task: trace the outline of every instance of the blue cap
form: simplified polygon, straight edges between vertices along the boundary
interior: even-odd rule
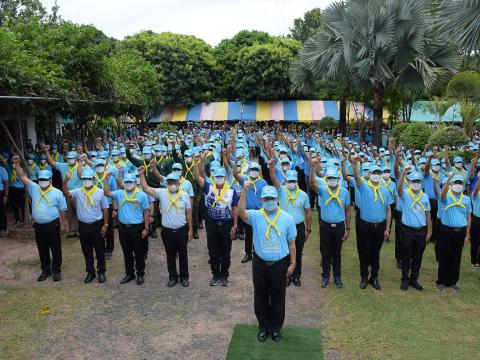
[[[94,167],[96,167],[100,165],[105,165],[106,163],[104,159],[97,159],[94,163]]]
[[[179,144],[176,144],[175,146],[175,150],[180,150],[181,148]]]
[[[192,153],[190,149],[186,149],[188,150],[185,150],[184,155],[186,157],[192,157]]]
[[[102,151],[99,153],[99,157],[102,159],[104,159],[108,157],[108,152],[106,151]]]
[[[327,157],[323,156],[322,156],[320,160],[320,162],[326,162],[324,163],[328,162],[328,161]]]
[[[426,164],[427,163],[427,159],[425,158],[420,158],[419,160],[419,164]]]
[[[209,149],[208,144],[203,144],[201,147],[202,150],[208,150]]]
[[[250,171],[252,169],[260,169],[260,165],[256,162],[250,162],[249,167]]]
[[[95,176],[95,172],[92,169],[88,168],[84,168],[81,174],[81,179],[90,179],[94,177]]]
[[[126,149],[127,148],[123,147],[119,149],[119,153],[122,154],[126,153]]]
[[[116,156],[120,155],[120,151],[116,149],[112,150],[111,154],[112,156]]]
[[[55,142],[52,146],[53,149],[57,149],[58,147],[56,143]]]
[[[68,159],[76,159],[77,157],[77,153],[74,151],[70,151],[69,153],[68,151],[67,158]]]
[[[218,167],[216,168],[215,169],[213,175],[215,177],[224,177],[226,176],[226,172],[224,168],[222,167]]]
[[[176,180],[176,181],[180,180],[180,175],[176,173],[172,172],[173,173],[168,174],[166,178],[167,182],[169,180]]]
[[[420,173],[416,171],[412,171],[412,172],[408,174],[407,179],[410,181],[419,180],[423,180],[423,175]]]
[[[91,151],[90,153],[90,157],[98,157],[98,153],[95,151]]]
[[[298,181],[298,176],[297,171],[293,170],[287,170],[285,176],[287,181]]]
[[[431,161],[431,165],[433,166],[438,165],[440,165],[440,161],[437,159],[432,159]]]
[[[414,153],[416,155],[421,154],[421,151],[419,150],[415,150]]]
[[[460,175],[457,174],[453,176],[452,181],[453,182],[461,181],[463,184],[464,180],[463,177]]]
[[[33,159],[31,160],[35,159],[35,156],[33,154],[29,154],[28,157],[28,159]]]
[[[261,198],[268,198],[266,197],[276,198],[278,197],[278,193],[276,188],[272,186],[269,185],[262,187]]]
[[[173,169],[182,170],[183,168],[183,167],[181,163],[174,163],[172,166],[172,171]]]
[[[40,180],[44,179],[47,180],[51,178],[52,176],[52,175],[51,171],[47,170],[42,170],[40,171],[39,172],[38,179]]]
[[[239,149],[240,150],[237,150],[235,155],[237,156],[235,157],[243,157],[245,155],[244,151]]]
[[[331,167],[326,170],[325,175],[326,178],[339,178],[339,175],[335,168],[334,168]]]
[[[142,149],[142,153],[145,154],[151,154],[152,152],[152,151],[151,147],[147,146],[146,146]]]
[[[371,163],[367,162],[363,162],[365,163],[362,163],[362,170],[367,171],[369,171],[371,166]]]
[[[386,166],[383,166],[382,168],[382,172],[390,171],[389,172],[391,171],[390,167]]]
[[[154,152],[161,152],[161,146],[159,145],[154,145],[152,149]]]
[[[126,173],[123,178],[123,181],[124,183],[129,182],[136,182],[136,176],[132,173]]]
[[[382,172],[380,171],[382,171],[380,167],[377,165],[372,165],[374,166],[370,167],[370,173],[372,173],[376,171]]]
[[[285,163],[291,164],[291,162],[288,157],[283,157],[285,158],[281,158],[280,161],[281,165],[283,163]]]
[[[217,168],[221,167],[221,163],[220,162],[215,160],[216,161],[212,161],[210,164],[210,168],[211,170]]]
[[[457,157],[454,157],[453,162],[456,163],[463,163],[463,159],[459,156],[455,156]]]

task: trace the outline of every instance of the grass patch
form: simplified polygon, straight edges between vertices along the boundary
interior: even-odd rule
[[[319,329],[315,329],[293,326],[284,326],[282,329],[282,338],[280,342],[274,343],[270,338],[264,343],[260,343],[257,339],[258,326],[251,325],[237,324],[234,329],[226,360],[262,360],[266,359],[285,360],[301,359],[310,360],[319,360],[323,359],[321,338]]]
[[[480,284],[479,277],[480,271],[473,269],[470,264],[469,245],[464,248],[459,285],[462,290],[459,294],[449,290],[441,293],[436,290],[435,283],[437,271],[433,244],[429,243],[425,251],[419,281],[425,287],[425,291],[419,292],[411,288],[407,291],[399,290],[401,271],[397,269],[394,257],[394,239],[382,246],[379,280],[383,290],[377,292],[369,286],[366,290],[359,289],[359,261],[356,246],[354,227],[352,222],[352,233],[342,249],[342,277],[344,281],[344,289],[336,289],[331,286],[327,289],[322,289],[321,295],[324,300],[322,331],[325,349],[339,350],[343,357],[359,359],[470,359],[478,357],[478,334],[480,330],[480,300],[478,296]],[[315,219],[314,230],[305,250],[307,254],[315,259],[319,259],[319,244],[318,223]],[[315,278],[321,280],[321,269],[315,266]],[[449,351],[454,348],[454,355]]]
[[[36,268],[40,267],[40,259],[37,257],[30,259],[18,259],[14,262],[7,266],[13,270],[18,270],[24,268]]]

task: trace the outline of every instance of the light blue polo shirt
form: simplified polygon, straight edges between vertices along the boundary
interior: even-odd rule
[[[92,223],[103,219],[103,209],[108,209],[109,205],[107,199],[104,194],[103,190],[97,189],[91,196],[94,204],[93,207],[89,201],[85,208],[86,197],[81,188],[77,188],[69,191],[69,192],[75,202],[75,206],[78,220],[84,223]]]
[[[297,234],[296,225],[293,217],[286,212],[282,210],[277,220],[275,225],[278,229],[280,233],[279,235],[274,228],[270,227],[269,238],[265,236],[268,226],[268,224],[263,214],[258,210],[247,210],[248,216],[247,224],[251,225],[253,229],[253,245],[255,254],[265,261],[277,261],[289,255],[288,241],[295,241]],[[272,215],[267,215],[272,222],[276,214],[276,213]]]
[[[372,223],[380,223],[386,220],[386,206],[393,203],[393,199],[390,195],[390,193],[384,186],[380,186],[379,190],[384,200],[383,203],[377,194],[377,200],[375,201],[373,189],[367,185],[367,180],[362,180],[361,186],[358,188],[358,192],[360,201],[357,205],[361,209],[360,215],[362,220]],[[357,202],[357,196],[356,199]]]
[[[125,190],[119,190],[112,192],[113,198],[117,201],[118,205],[118,216],[119,222],[126,225],[139,224],[144,222],[144,210],[149,209],[149,203],[146,194],[142,191],[137,192],[133,198],[137,201],[134,202],[124,201],[126,192]]]
[[[241,180],[239,185],[243,188],[244,184],[246,180],[250,180],[251,185],[246,195],[246,209],[260,209],[262,206],[261,198],[261,194],[263,187],[268,185],[265,180],[260,178],[256,181],[254,186],[252,180],[248,177],[244,176]]]
[[[422,192],[421,199],[420,201],[421,205],[417,202],[413,205],[414,200],[405,190],[402,197],[398,196],[402,201],[402,224],[407,226],[417,228],[427,226],[426,211],[431,211],[429,199],[427,194]],[[414,194],[414,196],[418,197],[418,194]]]
[[[60,190],[53,188],[45,194],[50,203],[40,194],[40,186],[32,181],[30,181],[27,190],[28,193],[32,199],[32,216],[34,223],[43,224],[51,222],[59,218],[60,212],[67,210],[67,206],[65,198],[63,194]]]
[[[310,203],[308,195],[303,191],[298,188],[299,192],[297,198],[292,202],[289,198],[288,193],[290,192],[291,196],[295,197],[295,191],[289,191],[285,186],[281,186],[278,190],[279,196],[279,203],[280,207],[293,217],[296,224],[299,224],[305,221],[305,209],[310,209]]]
[[[114,177],[112,176],[111,176],[107,179],[109,179],[109,188],[111,192],[115,191],[118,189],[117,182],[116,182]],[[103,183],[100,181],[95,177],[94,178],[94,185],[103,190]],[[110,206],[111,205],[113,204],[113,200],[111,197],[107,197],[107,200]],[[102,178],[100,177],[99,177],[100,179]]]
[[[443,225],[455,228],[458,228],[467,226],[467,215],[471,213],[472,211],[471,201],[470,197],[463,195],[462,201],[466,208],[459,206],[454,206],[447,209],[448,205],[452,204],[453,202],[452,198],[449,193],[451,193],[450,190],[443,202],[440,198],[439,205],[439,209],[441,203],[441,221]],[[458,201],[462,196],[456,196],[454,195],[457,200]]]
[[[8,181],[8,174],[6,169],[2,166],[0,166],[0,191],[3,191],[4,189],[4,181]]]
[[[321,220],[328,223],[337,223],[345,221],[345,207],[350,204],[350,196],[349,191],[345,187],[341,187],[339,194],[339,197],[342,204],[341,207],[336,199],[331,199],[327,205],[326,203],[330,196],[326,186],[319,187],[318,198],[320,202],[320,207],[322,208],[321,215]],[[334,193],[338,190],[336,188],[330,190]]]
[[[476,196],[473,195],[473,191],[471,195],[472,209],[473,216],[480,217],[480,193]]]
[[[69,180],[67,185],[68,189],[68,190],[72,190],[80,188],[82,185],[82,181],[79,177],[78,179],[77,170],[75,169],[72,174],[72,178]],[[67,172],[70,167],[68,163],[56,162],[56,168],[61,174],[62,180],[64,180]]]
[[[181,191],[178,199],[178,208],[174,205],[170,206],[169,190],[167,189],[160,188],[155,190],[156,192],[156,196],[159,200],[159,204],[162,215],[162,226],[171,229],[177,229],[182,227],[187,224],[186,214],[186,210],[191,208],[190,197],[184,190],[179,190]],[[173,200],[178,194],[172,194]]]
[[[429,198],[433,200],[436,199],[433,175],[430,172],[428,175],[424,175],[423,183],[423,187],[425,191]],[[439,176],[440,176],[438,181],[437,182],[437,188],[439,194],[441,191],[439,185],[445,176],[443,175],[441,171],[440,170]]]
[[[8,176],[9,180],[9,184],[11,187],[20,188],[24,188],[24,185],[17,173],[17,175],[15,180],[13,180],[13,172],[14,168],[8,164],[7,167]],[[25,170],[23,167],[22,168]]]

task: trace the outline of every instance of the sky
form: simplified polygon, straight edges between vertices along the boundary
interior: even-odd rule
[[[133,0],[58,0],[61,18],[81,24],[92,24],[107,35],[122,40],[125,36],[144,30],[152,30],[156,32],[170,32],[193,35],[202,39],[214,46],[223,39],[230,38],[242,29],[265,31],[272,35],[283,35],[288,34],[294,18],[303,16],[306,11],[316,7],[325,8],[333,0]],[[50,10],[55,0],[42,0],[43,4]]]

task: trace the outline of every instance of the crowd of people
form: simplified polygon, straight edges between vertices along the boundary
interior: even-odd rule
[[[438,271],[436,287],[441,291],[448,288],[459,292],[460,263],[464,244],[471,242],[470,260],[473,268],[480,268],[480,181],[480,160],[475,156],[469,163],[458,156],[450,158],[450,149],[427,146],[423,149],[410,149],[390,138],[384,148],[339,135],[312,130],[272,127],[259,128],[251,125],[239,124],[215,129],[191,126],[169,131],[154,129],[105,136],[95,139],[90,150],[83,144],[66,139],[50,144],[38,144],[23,154],[7,151],[1,156],[0,177],[0,236],[7,236],[7,208],[12,210],[17,227],[23,225],[27,210],[31,213],[41,265],[38,281],[61,280],[62,253],[61,236],[78,237],[85,260],[85,283],[106,281],[107,262],[114,254],[116,227],[124,259],[125,271],[121,284],[135,281],[139,286],[144,283],[149,240],[160,236],[165,248],[168,276],[167,286],[189,287],[188,242],[199,237],[199,231],[205,229],[211,273],[210,286],[229,286],[232,240],[244,240],[245,255],[240,261],[245,264],[252,261],[255,313],[259,323],[258,341],[265,341],[270,332],[274,341],[280,340],[285,310],[286,286],[301,287],[303,246],[312,234],[313,212],[318,214],[322,275],[321,286],[342,288],[341,257],[343,242],[350,238],[352,213],[355,217],[355,234],[359,260],[359,287],[379,290],[380,254],[383,243],[395,234],[395,257],[400,270],[400,289],[424,289],[419,281],[423,255],[428,241],[434,242]],[[476,137],[458,150],[478,154],[480,141]]]

